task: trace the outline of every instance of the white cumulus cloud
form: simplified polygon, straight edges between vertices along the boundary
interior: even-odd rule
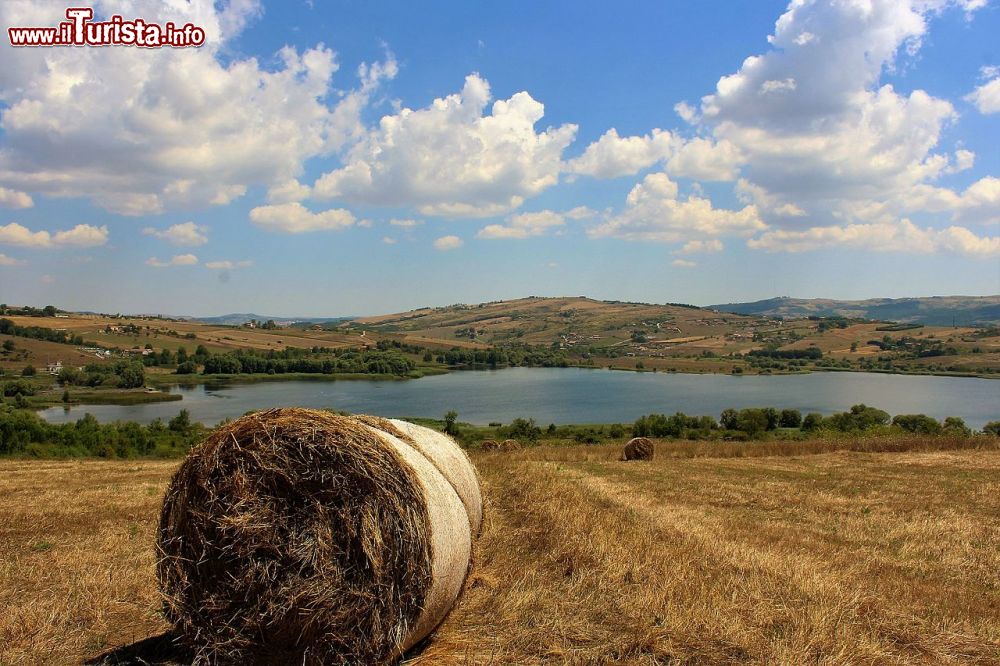
[[[232,270],[240,268],[244,268],[252,266],[253,262],[249,260],[231,261],[233,260],[218,260],[216,261],[209,261],[204,264],[206,268],[214,270]]]
[[[567,215],[549,210],[521,213],[509,217],[506,225],[498,224],[487,225],[476,235],[481,238],[492,239],[523,239],[543,235],[550,230],[564,225]]]
[[[86,224],[79,224],[70,229],[53,232],[42,230],[34,232],[20,224],[14,222],[0,226],[0,243],[25,247],[42,248],[65,247],[71,246],[80,247],[94,247],[106,244],[109,234],[106,226],[98,227]]]
[[[518,92],[508,99],[495,101],[486,113],[491,97],[489,82],[475,74],[467,76],[462,92],[434,100],[429,106],[415,110],[405,108],[393,115],[384,116],[346,155],[343,167],[322,175],[313,186],[314,197],[388,206],[416,206],[422,214],[440,216],[491,216],[519,207],[525,198],[536,195],[558,182],[563,150],[573,141],[577,126],[569,124],[536,132],[535,126],[544,116],[544,106],[525,92]]]
[[[29,194],[23,192],[2,187],[0,187],[0,206],[10,208],[20,209],[33,207],[33,200]]]
[[[975,88],[965,99],[976,106],[980,113],[987,114],[1000,113],[1000,68],[996,67],[984,67],[982,71],[984,78],[988,79],[985,83]]]
[[[709,199],[693,195],[684,200],[679,199],[677,185],[663,172],[648,175],[632,189],[627,198],[624,210],[587,231],[591,238],[612,237],[630,240],[666,242],[671,243],[699,240],[709,241],[726,235],[745,236],[766,229],[767,225],[761,220],[754,205],[748,205],[740,210],[716,209]]]
[[[840,226],[813,227],[802,230],[777,229],[766,232],[757,238],[750,239],[747,244],[751,248],[774,252],[800,252],[835,247],[857,250],[917,253],[930,253],[944,251],[976,257],[991,257],[1000,256],[1000,237],[981,237],[963,227],[953,226],[943,229],[919,227],[906,218],[896,223],[851,224]]]
[[[168,260],[161,260],[156,257],[151,257],[146,260],[145,264],[152,267],[158,268],[195,265],[198,263],[198,258],[194,255],[189,253],[174,256]]]
[[[713,93],[702,98],[697,121],[711,133],[714,147],[726,145],[732,159],[718,174],[738,177],[737,191],[743,200],[756,206],[759,215],[766,223],[792,231],[825,226],[847,228],[858,223],[903,225],[903,214],[916,211],[920,201],[934,202],[939,213],[950,191],[927,194],[937,177],[970,168],[975,154],[960,148],[951,156],[939,147],[943,129],[958,116],[951,103],[918,89],[904,95],[880,81],[882,74],[894,68],[901,51],[911,55],[917,53],[931,15],[953,6],[970,13],[981,7],[981,3],[946,0],[882,0],[819,2],[794,0],[777,22],[768,52],[746,58],[737,72],[720,78]],[[954,192],[954,218],[990,217]],[[673,175],[696,171],[679,160],[666,168]]]
[[[460,238],[454,235],[446,235],[435,240],[433,244],[437,250],[445,251],[460,248],[464,243]]]
[[[311,211],[298,202],[257,207],[250,211],[250,219],[255,225],[270,231],[296,234],[317,231],[334,231],[352,226],[355,222],[355,216],[349,211],[342,209],[332,209],[320,212]]]
[[[178,246],[199,246],[208,242],[207,232],[209,227],[203,226],[199,226],[192,222],[186,222],[170,226],[166,229],[158,229],[151,227],[147,227],[143,230],[143,234],[156,237]]]
[[[669,132],[657,129],[644,136],[636,136],[620,137],[616,129],[612,127],[596,141],[590,144],[580,156],[569,161],[565,167],[569,173],[593,176],[600,178],[613,178],[626,175],[632,175],[670,157],[680,141]]]
[[[0,266],[16,266],[23,265],[27,262],[6,255],[0,252]]]
[[[679,249],[675,251],[675,254],[696,254],[721,252],[724,247],[722,241],[714,238],[709,240],[693,240],[686,243]]]
[[[240,55],[230,42],[260,11],[259,3],[249,0],[172,2],[99,0],[93,3],[97,17],[118,14],[159,22],[192,23],[204,27],[209,36],[204,47],[184,49],[92,48],[18,49],[0,40],[0,116],[6,148],[0,153],[0,186],[49,196],[89,198],[105,209],[125,215],[141,215],[182,207],[225,204],[241,196],[252,184],[272,188],[275,201],[302,194],[288,184],[302,173],[305,160],[341,149],[363,133],[361,113],[380,81],[396,75],[395,60],[359,69],[356,88],[336,95],[332,80],[339,67],[334,52],[322,44],[302,50],[285,46],[277,55],[277,66]],[[4,25],[54,25],[64,19],[65,6],[56,3],[0,2],[0,22]]]

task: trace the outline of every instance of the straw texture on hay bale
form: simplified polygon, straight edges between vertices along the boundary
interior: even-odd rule
[[[643,437],[637,437],[632,439],[624,446],[623,459],[627,461],[632,460],[652,460],[654,453],[654,445],[650,439]]]
[[[500,443],[495,440],[491,439],[481,441],[481,446],[482,450],[489,451],[497,451],[500,447]]]
[[[453,440],[427,428],[373,417],[345,417],[315,410],[277,409],[249,415],[220,428],[190,454],[173,478],[164,501],[158,538],[158,573],[167,617],[202,662],[379,664],[391,661],[430,633],[449,611],[461,591],[469,566],[473,539],[481,526],[482,502],[475,470]]]
[[[521,446],[517,440],[511,439],[505,439],[500,445],[500,450],[504,452],[508,452],[520,450]]]

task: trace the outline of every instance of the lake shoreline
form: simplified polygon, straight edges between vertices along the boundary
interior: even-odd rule
[[[934,417],[959,416],[976,424],[996,419],[1000,401],[1000,384],[975,377],[949,377],[879,373],[838,372],[774,375],[740,375],[649,372],[612,372],[604,368],[511,368],[493,371],[457,372],[434,376],[415,383],[392,378],[379,381],[318,381],[314,378],[296,381],[219,382],[167,387],[169,394],[183,397],[179,402],[130,405],[59,405],[39,413],[46,420],[63,423],[91,412],[99,421],[148,421],[173,418],[181,408],[189,411],[192,419],[209,424],[237,417],[248,411],[283,406],[295,406],[392,416],[439,418],[448,411],[456,410],[462,420],[478,425],[524,417],[547,423],[629,422],[645,414],[682,411],[688,414],[717,416],[725,408],[762,407],[791,408],[825,415],[846,410],[858,403],[873,405],[894,413],[926,413]]]

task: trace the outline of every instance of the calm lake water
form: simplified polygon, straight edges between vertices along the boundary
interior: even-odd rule
[[[938,418],[961,416],[971,428],[980,428],[988,421],[1000,419],[1000,381],[971,378],[820,372],[804,375],[746,376],[646,373],[574,368],[514,368],[492,371],[467,371],[403,381],[280,381],[170,389],[184,396],[182,401],[129,406],[89,405],[50,408],[39,413],[47,420],[58,423],[75,420],[89,412],[102,421],[126,420],[147,423],[156,418],[167,420],[186,407],[194,420],[210,425],[261,408],[285,406],[328,408],[387,416],[441,417],[451,408],[458,412],[460,420],[476,424],[507,422],[516,417],[534,418],[541,424],[630,422],[642,415],[655,412],[717,416],[725,408],[768,406],[827,414],[848,409],[852,404],[865,403],[893,413],[924,413]]]

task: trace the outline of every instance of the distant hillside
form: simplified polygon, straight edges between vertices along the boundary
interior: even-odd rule
[[[637,341],[666,342],[692,337],[705,337],[736,332],[752,327],[759,318],[719,313],[689,305],[677,304],[650,304],[595,300],[583,297],[529,298],[469,305],[463,304],[434,308],[423,308],[403,313],[359,318],[344,325],[376,332],[402,334],[411,342],[445,341],[466,346],[484,346],[508,342],[538,345],[558,344],[565,347],[612,347]]]
[[[812,316],[830,317],[839,316],[943,326],[987,326],[1000,324],[1000,296],[971,297],[967,296],[948,296],[892,299],[872,299],[855,301],[824,299],[802,299],[782,297],[747,303],[733,303],[709,306],[713,310],[749,315],[761,315],[774,317],[797,318]]]
[[[272,320],[282,326],[305,322],[320,324],[341,322],[350,320],[350,317],[287,317],[267,316],[251,313],[232,313],[224,315],[209,317],[192,317],[191,320],[214,325],[240,325],[249,321],[254,320],[261,322]]]

